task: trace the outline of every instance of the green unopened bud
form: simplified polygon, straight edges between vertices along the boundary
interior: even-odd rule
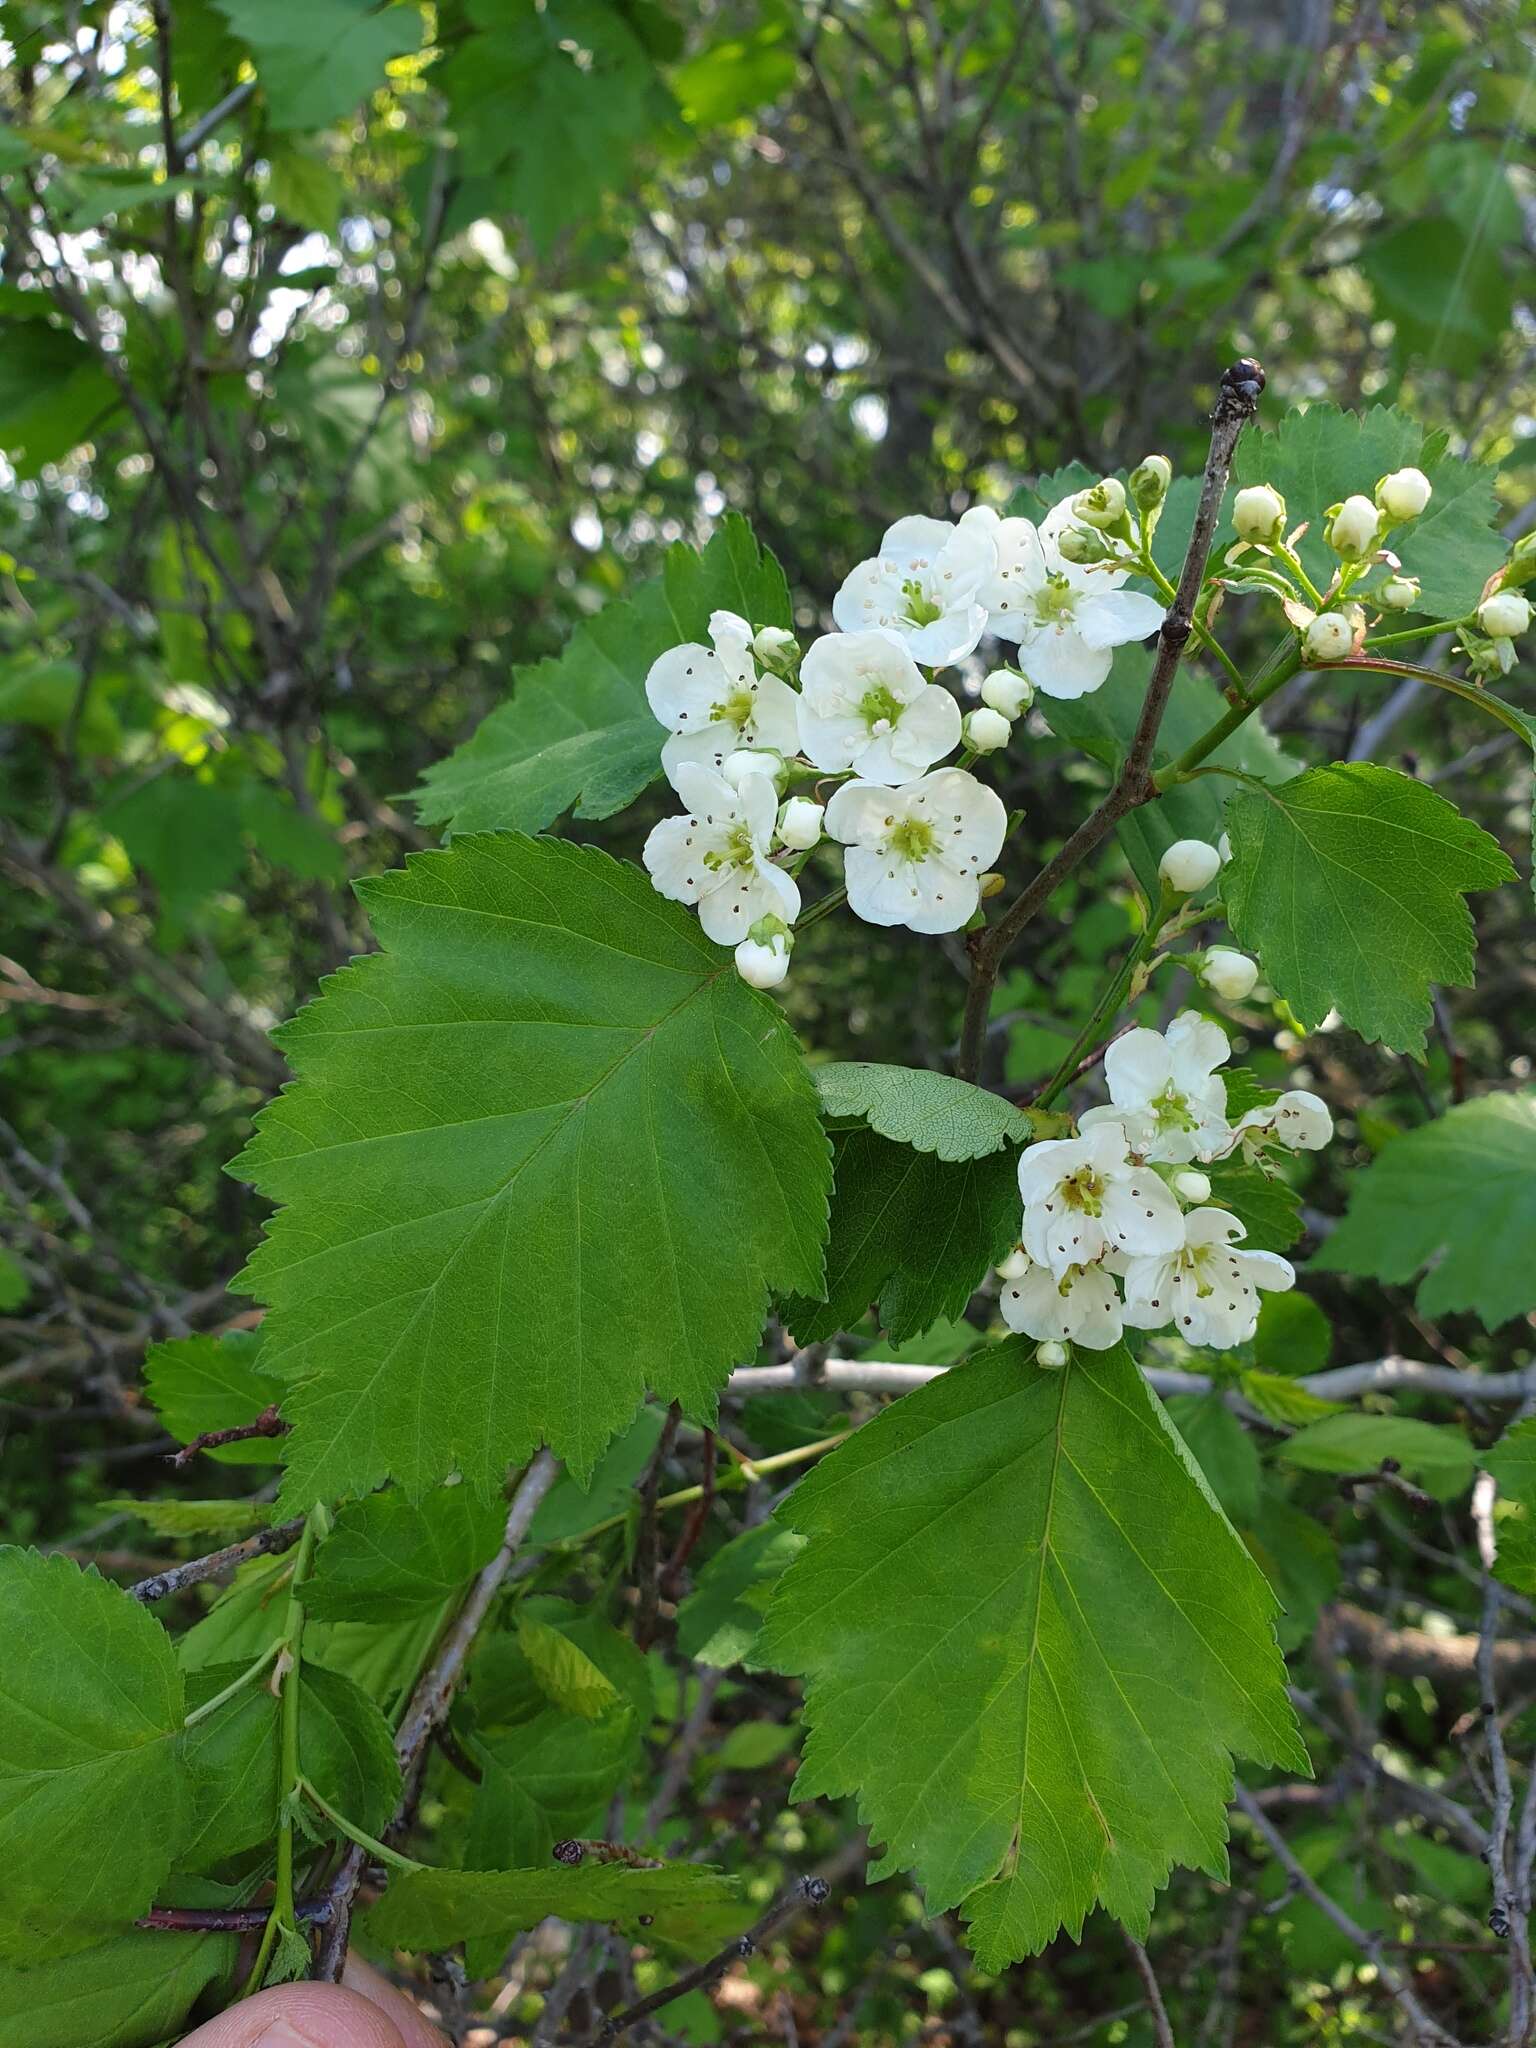
[[[1129,481],[1130,495],[1140,509],[1150,511],[1160,506],[1166,496],[1172,480],[1172,467],[1170,459],[1160,453],[1146,457],[1132,472]]]
[[[791,670],[799,657],[799,644],[793,632],[778,626],[765,626],[758,629],[752,640],[752,651],[761,666],[781,674]]]
[[[962,721],[962,733],[965,743],[980,754],[990,753],[1007,745],[1011,732],[1010,721],[992,707],[982,706],[966,714]]]
[[[1233,507],[1233,525],[1240,539],[1251,543],[1271,545],[1283,538],[1286,519],[1286,503],[1282,495],[1270,485],[1260,484],[1240,490],[1236,495]]]
[[[1006,880],[1001,871],[991,870],[980,875],[978,882],[980,899],[986,900],[1001,894],[1006,886]]]
[[[1381,516],[1376,505],[1362,494],[1354,494],[1340,504],[1328,508],[1325,518],[1325,539],[1329,547],[1345,562],[1358,562],[1375,552],[1379,537]]]
[[[1004,668],[990,672],[982,682],[980,693],[983,702],[1009,720],[1016,719],[1033,702],[1034,686],[1025,677],[1013,670]]]
[[[1057,536],[1057,548],[1063,560],[1077,566],[1086,566],[1111,560],[1115,552],[1098,533],[1082,527],[1067,527]]]
[[[1376,598],[1379,605],[1385,609],[1397,611],[1411,611],[1418,602],[1420,594],[1420,584],[1418,579],[1394,574],[1376,591]]]
[[[1125,488],[1116,478],[1106,477],[1092,487],[1077,494],[1072,501],[1073,515],[1087,525],[1106,532],[1122,528],[1125,522],[1127,501]]]

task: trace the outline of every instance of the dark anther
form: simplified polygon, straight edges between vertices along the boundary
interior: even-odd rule
[[[804,1894],[809,1903],[816,1906],[824,1905],[830,1894],[830,1886],[825,1879],[813,1876],[802,1880]]]
[[[583,1860],[585,1851],[582,1843],[574,1839],[565,1839],[553,1845],[552,1854],[555,1860],[563,1864],[572,1866],[579,1865]]]

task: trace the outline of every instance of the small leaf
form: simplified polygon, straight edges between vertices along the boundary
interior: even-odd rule
[[[124,1592],[65,1559],[9,1547],[0,1550],[0,1608],[6,1627],[5,1675],[0,1688],[0,1954],[25,1962],[84,1948],[143,1913],[168,1872],[186,1825],[187,1801],[174,1743],[183,1718],[183,1688],[169,1636],[149,1612]]]
[[[693,1661],[724,1669],[739,1664],[754,1670],[753,1653],[768,1599],[781,1574],[804,1546],[804,1539],[793,1530],[771,1521],[744,1530],[713,1555],[697,1576],[694,1590],[680,1607],[678,1617],[678,1648]]]
[[[281,1393],[281,1383],[265,1375],[258,1365],[259,1335],[236,1331],[220,1338],[202,1335],[155,1344],[147,1354],[144,1373],[147,1394],[169,1432],[185,1445],[199,1435],[252,1423]],[[264,1438],[220,1446],[201,1454],[229,1464],[275,1464],[281,1455],[276,1439]]]
[[[1235,1753],[1305,1771],[1273,1630],[1274,1601],[1125,1349],[1078,1355],[1064,1371],[1037,1368],[1031,1344],[1006,1342],[888,1407],[800,1482],[778,1516],[810,1539],[781,1580],[757,1654],[776,1668],[807,1677],[808,1740],[794,1798],[858,1796],[860,1813],[886,1851],[870,1875],[913,1868],[933,1913],[960,1906],[987,1971],[1039,1950],[1063,1925],[1076,1936],[1095,1903],[1144,1933],[1155,1892],[1176,1860],[1225,1878],[1225,1813]]]
[[[1302,1375],[1326,1368],[1332,1349],[1332,1329],[1321,1307],[1309,1296],[1298,1291],[1265,1293],[1253,1340],[1255,1363],[1267,1374]]]
[[[543,1693],[556,1705],[588,1722],[597,1719],[619,1700],[615,1686],[577,1645],[555,1628],[526,1614],[518,1621],[517,1640]]]
[[[937,1072],[869,1063],[831,1063],[813,1069],[825,1116],[832,1119],[862,1118],[879,1135],[950,1162],[980,1158],[1009,1146],[1025,1146],[1034,1134],[1031,1117],[999,1095]]]
[[[1240,1374],[1239,1385],[1246,1399],[1262,1414],[1274,1421],[1290,1426],[1300,1426],[1320,1419],[1328,1414],[1342,1412],[1343,1405],[1316,1395],[1293,1379],[1273,1372],[1251,1369]]]
[[[1436,1121],[1394,1137],[1364,1173],[1353,1178],[1348,1212],[1314,1257],[1313,1267],[1404,1285],[1423,1272],[1416,1294],[1418,1308],[1430,1318],[1470,1310],[1491,1330],[1536,1307],[1536,1261],[1530,1254],[1536,1235],[1536,1094],[1493,1094],[1458,1105]]]
[[[331,1533],[319,1551],[315,1572],[303,1590],[307,1612],[322,1620],[392,1620],[401,1615],[436,1608],[459,1591],[497,1551],[506,1518],[500,1502],[482,1500],[467,1485],[437,1487],[416,1504],[397,1492],[382,1492],[341,1508]]]
[[[538,1507],[529,1529],[528,1544],[535,1549],[576,1536],[619,1513],[635,1498],[634,1487],[652,1458],[665,1422],[665,1412],[654,1405],[644,1406],[629,1429],[616,1438],[597,1463],[586,1489],[564,1471]]]
[[[1433,1425],[1406,1417],[1350,1412],[1331,1416],[1299,1430],[1279,1447],[1278,1456],[1285,1462],[1304,1469],[1335,1473],[1370,1472],[1384,1460],[1394,1460],[1404,1473],[1440,1499],[1453,1499],[1471,1483],[1478,1453],[1461,1430],[1449,1425]]]
[[[1211,1183],[1211,1205],[1229,1209],[1245,1227],[1242,1249],[1285,1254],[1302,1234],[1299,1196],[1288,1182],[1238,1158],[1214,1162],[1204,1169]]]
[[[1227,801],[1227,820],[1234,854],[1222,873],[1222,891],[1236,939],[1259,956],[1267,978],[1310,1031],[1334,1009],[1364,1037],[1422,1056],[1433,983],[1469,986],[1473,978],[1473,925],[1463,894],[1512,879],[1515,871],[1498,844],[1432,790],[1393,770],[1359,762],[1316,768],[1265,792],[1243,789]]]
[[[1494,1477],[1501,1492],[1536,1513],[1536,1417],[1529,1417],[1511,1426],[1482,1457],[1483,1466]]]
[[[1178,1396],[1164,1403],[1168,1413],[1223,1509],[1236,1522],[1249,1521],[1258,1510],[1261,1469],[1257,1448],[1251,1436],[1217,1391],[1204,1395]]]
[[[100,1502],[104,1511],[131,1514],[156,1534],[167,1537],[208,1536],[227,1544],[269,1525],[270,1511],[264,1503],[245,1500],[188,1501],[170,1496],[145,1500],[126,1497],[109,1498]]]
[[[481,1936],[506,1940],[553,1915],[567,1921],[596,1921],[682,1944],[704,1917],[736,1906],[740,1896],[737,1880],[707,1866],[674,1862],[655,1870],[589,1863],[581,1866],[482,1871],[446,1869],[421,1870],[396,1877],[365,1923],[374,1940],[384,1946],[434,1952],[466,1937]]]
[[[411,5],[372,6],[369,0],[308,0],[298,8],[288,0],[213,0],[213,4],[252,51],[271,126],[278,131],[319,130],[351,113],[361,99],[383,83],[386,62],[419,48],[422,34],[421,13]]]

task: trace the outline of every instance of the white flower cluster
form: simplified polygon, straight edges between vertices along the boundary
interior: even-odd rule
[[[1211,1181],[1197,1166],[1237,1154],[1261,1162],[1268,1148],[1319,1150],[1333,1134],[1327,1105],[1309,1091],[1292,1091],[1229,1122],[1226,1083],[1217,1070],[1229,1058],[1230,1044],[1221,1028],[1187,1010],[1163,1033],[1138,1027],[1111,1043],[1103,1063],[1111,1101],[1082,1115],[1077,1137],[1034,1144],[1020,1157],[1019,1184],[1024,1206],[1019,1246],[1000,1266],[1002,1316],[1010,1328],[1049,1346],[1072,1342],[1099,1350],[1119,1342],[1125,1327],[1171,1330],[1190,1345],[1228,1347],[1246,1341],[1256,1326],[1260,1293],[1292,1287],[1295,1270],[1277,1254],[1237,1249],[1246,1229],[1229,1211],[1209,1205]]]
[[[697,907],[708,936],[737,947],[742,974],[762,987],[783,980],[801,899],[790,868],[827,833],[844,844],[848,904],[866,922],[938,934],[963,928],[977,911],[983,876],[1000,851],[1008,822],[1002,801],[962,766],[937,767],[963,743],[969,758],[999,750],[1036,689],[1060,698],[1080,697],[1106,680],[1115,647],[1156,631],[1163,609],[1150,597],[1120,590],[1128,571],[1104,563],[1082,566],[1063,555],[1062,539],[1083,518],[1082,495],[1036,524],[977,507],[952,523],[917,516],[888,529],[879,554],[854,568],[833,600],[837,631],[816,639],[800,661],[794,635],[718,610],[710,620],[710,641],[671,648],[653,664],[646,681],[647,702],[667,732],[662,768],[689,811],[655,827],[643,857],[659,892]],[[1018,669],[995,670],[982,685],[982,704],[963,718],[955,695],[922,673],[968,657],[986,632],[1018,646]],[[804,795],[778,800],[797,771],[814,778],[846,778],[824,808]]]

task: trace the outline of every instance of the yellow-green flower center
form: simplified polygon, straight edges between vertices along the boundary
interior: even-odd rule
[[[756,857],[749,828],[745,824],[739,823],[729,829],[724,845],[721,849],[707,853],[703,857],[705,866],[716,872],[726,868],[748,868],[754,865]]]
[[[1035,595],[1036,616],[1042,624],[1051,624],[1070,619],[1073,615],[1078,593],[1064,575],[1056,573],[1049,576],[1044,588]]]
[[[716,722],[727,722],[740,729],[752,719],[755,708],[755,697],[751,691],[743,688],[735,692],[729,697],[711,706],[711,719]]]
[[[904,581],[902,589],[906,602],[906,615],[912,624],[922,627],[943,617],[942,607],[926,595],[920,582],[915,579]]]
[[[904,706],[887,685],[878,684],[871,687],[861,699],[857,709],[872,731],[878,725],[893,727],[899,720]]]
[[[933,826],[923,819],[905,818],[891,830],[887,842],[888,848],[902,858],[916,862],[924,860],[934,852],[937,844],[937,835]]]
[[[1063,1180],[1060,1191],[1068,1207],[1091,1216],[1099,1216],[1102,1211],[1105,1183],[1091,1166],[1084,1165]]]
[[[1171,1130],[1194,1131],[1198,1126],[1198,1120],[1190,1111],[1187,1098],[1169,1082],[1159,1095],[1153,1098],[1150,1105],[1156,1116],[1159,1128],[1165,1131]]]

